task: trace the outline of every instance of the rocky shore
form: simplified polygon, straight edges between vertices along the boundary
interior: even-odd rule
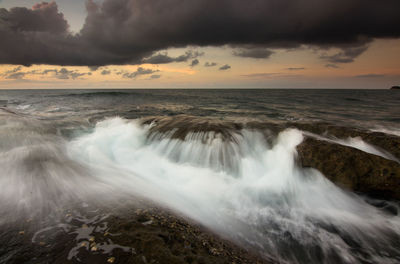
[[[310,138],[307,138],[303,143],[298,146],[299,160],[300,164],[304,167],[310,167],[315,168],[322,172],[327,178],[339,186],[346,189],[378,198],[391,199],[400,199],[400,164],[394,161],[388,160],[379,156],[373,155],[354,148],[325,142]]]
[[[167,210],[154,207],[146,207],[133,210],[121,217],[116,217],[110,220],[110,232],[122,232],[122,235],[115,238],[115,243],[131,246],[135,248],[136,254],[126,259],[121,263],[205,263],[275,263],[270,260],[266,260],[260,257],[255,253],[242,248],[214,234],[200,225],[195,223],[189,219],[177,215]]]

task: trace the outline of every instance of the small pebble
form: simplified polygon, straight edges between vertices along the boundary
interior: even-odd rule
[[[115,257],[111,257],[109,258],[108,258],[107,262],[110,263],[114,263],[115,259]]]

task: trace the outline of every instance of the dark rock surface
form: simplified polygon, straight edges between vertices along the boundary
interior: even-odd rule
[[[95,209],[91,215],[88,210],[79,212],[75,210],[65,210],[65,217],[55,222],[42,223],[37,219],[31,219],[0,226],[0,263],[15,264],[47,264],[94,263],[98,264],[117,263],[121,264],[138,263],[142,264],[155,263],[187,264],[252,263],[276,263],[259,257],[256,253],[242,248],[214,234],[200,225],[167,209],[154,206],[152,203],[139,199],[135,199],[116,206],[113,208]],[[38,237],[34,234],[39,230],[44,230]],[[67,231],[56,227],[68,226]],[[71,251],[75,257],[70,259]],[[96,218],[101,220],[87,221]],[[109,248],[111,252],[104,252]]]
[[[149,263],[219,263],[274,263],[256,256],[255,252],[250,252],[234,244],[215,235],[201,226],[194,223],[190,220],[156,207],[131,210],[122,217],[115,217],[110,220],[110,232],[121,233],[121,235],[114,238],[115,243],[126,245],[135,248],[136,254],[126,259],[123,263],[145,263],[144,258]]]
[[[151,124],[155,125],[150,129],[151,133],[165,133],[172,132],[172,134],[168,137],[184,140],[186,136],[189,132],[207,132],[212,131],[216,133],[220,133],[223,139],[230,140],[232,139],[232,133],[239,130],[243,128],[243,124],[231,122],[222,122],[215,120],[204,118],[200,118],[189,116],[183,115],[173,117],[150,117],[142,119],[143,124]]]
[[[347,189],[379,198],[392,199],[400,199],[400,163],[390,160],[350,147],[310,138],[306,138],[297,148],[299,155],[299,161],[302,166],[316,168],[326,176],[330,180],[338,185]],[[289,125],[299,129],[317,134],[343,139],[351,137],[359,137],[365,142],[373,145],[378,149],[389,152],[398,159],[400,159],[400,137],[379,132],[371,132],[354,128],[342,127],[324,123],[308,124],[295,123]]]
[[[299,160],[300,164],[304,167],[310,167],[315,168],[322,172],[328,179],[340,186],[353,191],[359,192],[380,198],[393,199],[400,199],[400,165],[396,162],[371,154],[353,148],[321,141],[315,139],[307,138],[303,143],[298,146]]]

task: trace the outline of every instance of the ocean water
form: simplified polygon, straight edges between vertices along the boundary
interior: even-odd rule
[[[312,136],[338,144],[349,146],[398,162],[397,157],[358,138],[328,139],[310,132],[289,128],[276,132],[267,126],[292,122],[318,123],[323,122],[370,131],[379,131],[392,135],[400,136],[400,92],[375,90],[19,90],[12,91],[0,90],[0,228],[20,219],[52,218],[55,222],[37,232],[47,232],[54,227],[60,228],[65,232],[79,232],[71,227],[71,223],[57,223],[58,211],[78,203],[94,207],[117,204],[120,199],[128,200],[143,197],[186,216],[242,246],[256,251],[266,258],[282,263],[400,263],[400,221],[398,201],[379,201],[389,204],[395,211],[389,212],[373,206],[365,197],[341,189],[328,180],[318,170],[301,168],[296,161],[297,153],[296,148],[306,136]],[[140,121],[148,117],[166,118],[172,123],[182,119],[191,121],[177,125],[195,127],[179,137],[173,136],[176,130],[155,129],[158,124]],[[265,125],[258,129],[249,129],[238,126],[221,129],[199,129],[206,119],[217,124],[243,123],[256,121]],[[19,254],[17,248],[0,256],[0,262],[6,263],[11,254]],[[77,248],[72,248],[67,260],[79,262]],[[88,236],[77,235],[77,245]]]
[[[311,90],[294,89],[266,90],[178,90],[12,90],[0,90],[0,100],[7,101],[9,109],[41,118],[51,118],[56,121],[76,118],[101,119],[108,117],[119,116],[130,119],[148,116],[169,115],[167,116],[183,114],[195,116],[204,116],[209,118],[241,120],[258,120],[271,122],[292,121],[298,121],[311,122],[320,121],[353,126],[359,126],[369,129],[387,129],[396,133],[400,127],[399,103],[400,99],[400,92],[392,90]]]

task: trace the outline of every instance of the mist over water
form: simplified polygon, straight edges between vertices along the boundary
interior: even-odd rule
[[[217,131],[189,132],[182,138],[173,137],[174,130],[159,133],[152,130],[155,124],[144,124],[131,113],[131,108],[106,114],[107,109],[92,106],[105,103],[104,98],[98,98],[88,105],[93,107],[80,113],[68,109],[62,104],[56,109],[53,104],[24,101],[22,107],[6,108],[16,114],[2,110],[0,122],[0,209],[0,225],[23,219],[52,216],[56,220],[61,209],[84,203],[97,206],[119,204],[119,200],[130,200],[143,197],[194,220],[224,237],[282,263],[398,263],[400,259],[400,216],[375,207],[365,198],[341,189],[329,181],[317,170],[310,168],[302,168],[298,165],[296,148],[306,136],[314,136],[321,140],[327,140],[398,161],[394,156],[367,143],[358,138],[342,139],[333,139],[290,128],[275,133],[268,129],[231,129],[228,138]],[[170,111],[179,111],[183,106],[173,105]],[[398,210],[398,204],[385,201]],[[143,105],[138,105],[137,111],[142,111]],[[125,117],[105,117],[109,114]]]

